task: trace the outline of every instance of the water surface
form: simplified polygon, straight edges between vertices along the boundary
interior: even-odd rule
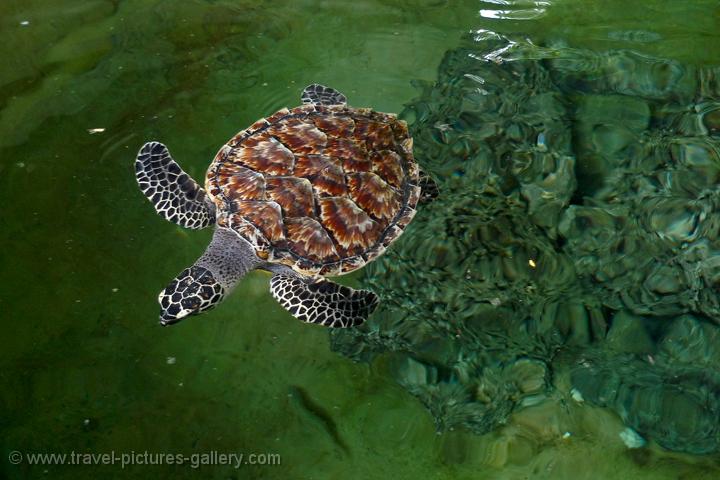
[[[327,330],[304,325],[289,317],[267,294],[268,276],[253,272],[217,310],[169,329],[158,327],[156,295],[169,279],[195,260],[209,240],[210,231],[189,232],[161,220],[138,191],[131,169],[135,154],[145,140],[164,141],[187,172],[200,179],[217,148],[240,129],[281,107],[296,105],[302,86],[317,81],[338,88],[356,105],[397,113],[422,92],[413,85],[435,81],[444,52],[457,47],[466,33],[481,30],[524,36],[537,46],[561,46],[588,51],[624,50],[674,61],[689,68],[720,64],[719,7],[709,0],[687,3],[598,1],[513,2],[439,1],[278,2],[222,1],[9,1],[0,5],[0,204],[4,205],[0,217],[0,316],[4,332],[0,360],[0,421],[3,475],[9,478],[91,478],[122,475],[120,466],[12,466],[6,460],[10,451],[32,452],[279,453],[281,466],[203,466],[200,474],[210,478],[473,478],[711,478],[717,475],[716,458],[664,452],[659,446],[630,451],[617,435],[625,426],[613,411],[599,407],[548,403],[513,414],[507,428],[480,436],[457,427],[438,434],[434,420],[421,403],[392,379],[392,357],[382,357],[369,364],[355,363],[330,351]],[[200,473],[187,465],[126,467],[137,477],[194,478]],[[410,273],[394,270],[395,281]],[[451,175],[436,166],[436,176]]]

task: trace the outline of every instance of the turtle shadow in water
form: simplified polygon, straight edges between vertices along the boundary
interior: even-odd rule
[[[338,431],[337,425],[332,416],[329,412],[314,400],[312,398],[305,389],[299,386],[291,385],[289,388],[289,395],[295,402],[298,408],[301,412],[324,430],[336,446],[346,455],[351,455],[350,449]]]

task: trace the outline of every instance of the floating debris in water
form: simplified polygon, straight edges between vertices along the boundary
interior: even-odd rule
[[[169,365],[174,365],[176,362],[176,357],[170,356],[169,355],[166,359],[166,363]]]
[[[23,26],[28,26],[30,25],[30,21],[28,20],[24,20],[20,22],[20,25]]]
[[[94,418],[84,418],[82,422],[82,426],[83,430],[88,431],[96,430],[98,426],[98,420]]]
[[[107,129],[103,128],[92,128],[87,130],[87,132],[90,134],[95,134],[102,133]]]

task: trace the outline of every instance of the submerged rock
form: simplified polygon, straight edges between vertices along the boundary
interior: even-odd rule
[[[572,399],[613,409],[638,436],[673,450],[702,453],[719,451],[720,372],[720,240],[720,101],[720,69],[698,69],[625,51],[589,52],[562,46],[541,47],[527,41],[479,30],[442,60],[436,83],[420,85],[422,93],[400,114],[410,123],[419,162],[439,181],[440,197],[421,209],[402,241],[366,269],[364,283],[379,294],[384,302],[372,321],[358,329],[331,332],[332,348],[358,361],[371,361],[381,356],[393,378],[427,406],[440,430],[460,426],[482,434],[505,423],[514,410],[554,400],[553,370],[572,367]]]
[[[627,428],[619,434],[620,437],[627,447],[631,449],[640,448],[646,445],[646,441],[636,432],[630,428]]]
[[[720,446],[720,374],[717,368],[720,352],[717,327],[701,322],[688,314],[674,320],[657,343],[656,351],[643,357],[625,353],[614,353],[602,348],[595,348],[584,353],[572,370],[572,383],[584,399],[598,405],[613,408],[628,426],[640,434],[671,450],[700,454],[716,452]]]

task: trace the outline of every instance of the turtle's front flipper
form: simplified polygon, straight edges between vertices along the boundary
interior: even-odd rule
[[[311,84],[303,90],[301,97],[303,104],[328,105],[346,105],[347,101],[345,95],[332,88],[317,84]]]
[[[362,324],[375,309],[379,302],[378,298],[373,292],[366,290],[357,290],[326,280],[319,280],[284,274],[276,274],[271,278],[270,285],[272,296],[291,314],[303,322],[320,324],[329,327],[352,327]]]
[[[172,158],[168,150],[163,144],[156,142],[149,142],[144,145],[139,152],[135,164],[136,178],[140,188],[145,195],[153,204],[157,212],[166,219],[183,227],[195,229],[205,228],[215,223],[215,207],[204,191],[190,176],[186,174]]]

